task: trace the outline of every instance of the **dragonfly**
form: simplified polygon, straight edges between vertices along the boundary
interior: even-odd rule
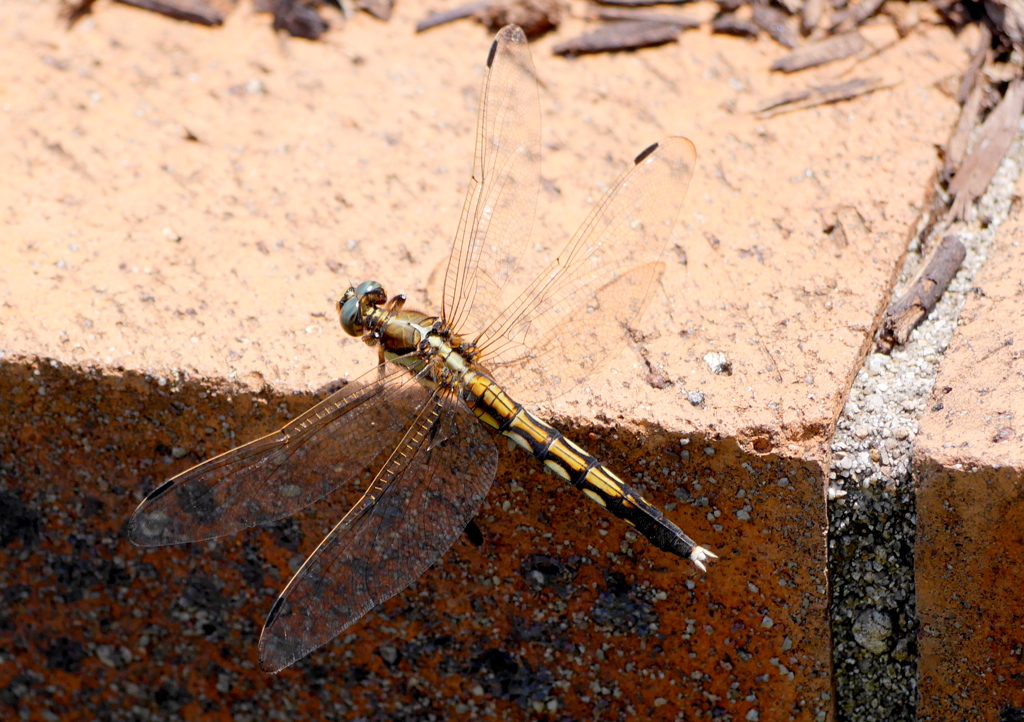
[[[627,332],[646,306],[665,267],[661,260],[697,161],[693,144],[676,136],[650,146],[605,193],[563,251],[541,273],[523,279],[540,181],[540,111],[537,80],[524,32],[513,24],[498,32],[488,56],[479,107],[472,176],[444,277],[441,312],[433,316],[406,308],[406,295],[388,296],[380,282],[366,281],[348,288],[336,304],[342,329],[377,350],[379,364],[275,432],[209,459],[163,483],[146,497],[129,521],[128,537],[139,546],[159,546],[206,540],[290,516],[334,494],[348,493],[358,500],[304,562],[272,605],[259,642],[260,667],[278,672],[330,641],[376,606],[403,590],[446,552],[480,509],[498,470],[495,435],[503,436],[666,552],[688,559],[700,569],[716,554],[699,545],[620,477],[527,408],[563,397],[624,345]]]

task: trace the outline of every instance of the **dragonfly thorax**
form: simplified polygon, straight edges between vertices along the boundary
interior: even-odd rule
[[[399,294],[388,299],[385,291],[378,282],[368,281],[347,289],[337,304],[341,325],[348,334],[361,338],[367,345],[380,347],[384,358],[395,360],[401,358],[404,365],[422,368],[423,364],[412,357],[419,356],[422,362],[442,350],[442,357],[452,350],[449,339],[454,338],[457,344],[461,339],[448,333],[436,317],[403,308],[406,300],[404,295]]]

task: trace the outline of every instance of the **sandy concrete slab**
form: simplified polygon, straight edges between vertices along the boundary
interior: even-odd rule
[[[1024,615],[1020,603],[1024,574],[1024,442],[1024,362],[1018,345],[1024,309],[1024,226],[1018,213],[999,229],[995,247],[965,305],[936,384],[930,410],[923,416],[915,447],[918,523],[915,570],[919,629],[919,720],[973,719],[1008,720],[1024,711],[1024,693],[1019,682],[1024,670]]]
[[[901,40],[883,20],[864,30],[878,54],[794,77],[767,72],[781,47],[694,32],[656,51],[566,60],[550,56],[551,45],[583,28],[577,23],[533,46],[541,88],[545,186],[534,232],[536,261],[551,259],[629,158],[654,140],[679,133],[696,143],[699,162],[662,283],[630,344],[577,395],[544,410],[722,557],[706,577],[663,555],[516,455],[504,454],[498,481],[477,521],[483,542],[462,541],[416,584],[313,657],[274,679],[254,671],[256,634],[273,596],[338,515],[335,508],[221,541],[152,552],[135,550],[119,532],[143,492],[208,455],[269,430],[313,403],[313,389],[369,368],[372,352],[338,330],[332,304],[350,282],[374,277],[424,307],[436,306],[439,278],[468,179],[478,87],[490,38],[472,23],[412,35],[418,9],[401,7],[388,25],[360,17],[319,43],[279,40],[243,6],[220,30],[192,27],[111,3],[68,33],[55,28],[51,6],[22,2],[0,10],[0,111],[12,132],[0,135],[2,218],[3,494],[16,519],[2,581],[21,595],[8,628],[15,654],[0,684],[17,687],[26,710],[104,705],[186,715],[206,707],[342,713],[520,714],[525,706],[582,718],[638,714],[827,719],[832,709],[824,534],[828,438],[888,294],[957,110],[939,83],[960,73],[972,41],[932,27]],[[792,88],[832,81],[840,76],[882,76],[890,88],[849,102],[763,120],[751,113],[760,101]],[[54,698],[38,691],[58,678],[78,686]],[[725,353],[731,373],[715,374],[704,357]]]

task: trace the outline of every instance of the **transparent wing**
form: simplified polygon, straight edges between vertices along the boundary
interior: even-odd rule
[[[473,171],[445,278],[443,301],[443,317],[450,327],[472,336],[484,328],[508,301],[502,294],[518,268],[531,233],[540,182],[540,115],[536,76],[525,36],[518,26],[507,26],[497,34],[488,59],[488,67],[481,93]]]
[[[696,152],[690,140],[670,137],[640,154],[634,163],[605,194],[562,253],[531,285],[486,327],[479,342],[486,365],[498,382],[515,393],[521,403],[531,404],[555,399],[585,379],[595,368],[619,351],[630,324],[640,315],[650,300],[651,286],[665,268],[659,261],[678,215],[695,166]]]
[[[210,459],[174,477],[153,491],[139,506],[129,522],[128,535],[133,542],[144,546],[165,545],[208,539],[292,515],[357,477],[364,469],[381,467],[423,405],[427,404],[431,394],[408,371],[396,365],[384,364],[355,380],[278,431]],[[352,491],[361,492],[366,485]]]
[[[420,575],[448,549],[480,507],[496,473],[497,455],[493,442],[483,426],[461,402],[444,392],[438,392],[419,411],[405,436],[360,501],[344,517],[296,573],[271,610],[260,643],[260,664],[265,671],[279,671],[333,638],[375,606],[399,592]]]

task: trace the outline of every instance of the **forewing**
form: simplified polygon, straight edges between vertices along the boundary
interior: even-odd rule
[[[492,46],[481,93],[473,171],[445,278],[443,302],[443,317],[451,327],[467,335],[474,335],[485,327],[506,301],[503,292],[517,271],[532,229],[540,181],[540,118],[537,82],[525,35],[518,26],[507,26],[498,33]]]
[[[263,670],[277,672],[330,640],[371,609],[408,586],[451,546],[477,511],[491,486],[497,467],[497,452],[484,427],[462,403],[440,391],[422,411],[363,497],[334,528],[294,576],[271,610],[260,641],[260,659]]]
[[[659,260],[670,237],[693,172],[696,156],[692,143],[684,138],[670,138],[642,152],[635,162],[605,194],[562,253],[484,332],[480,345],[486,365],[500,383],[517,394],[518,401],[529,404],[554,399],[573,388],[621,348],[629,327],[649,303],[653,283],[665,269]]]
[[[129,522],[128,535],[133,542],[147,546],[164,545],[208,539],[292,515],[345,484],[368,468],[379,469],[431,394],[399,365],[384,364],[355,380],[278,431],[210,459],[169,480],[155,490],[140,504]],[[352,489],[357,495],[366,486]]]

